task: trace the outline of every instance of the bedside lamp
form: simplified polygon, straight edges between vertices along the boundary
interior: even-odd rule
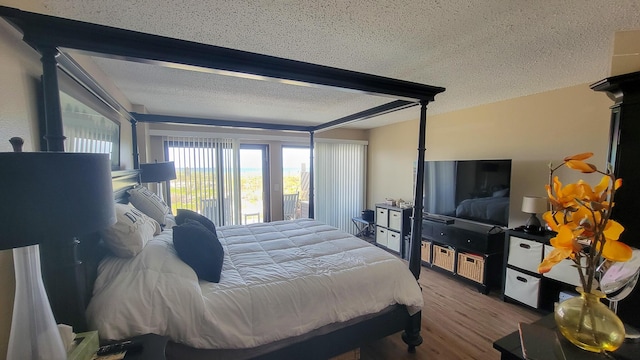
[[[548,198],[539,197],[525,196],[523,199],[521,211],[525,213],[531,214],[525,226],[525,232],[539,233],[542,229],[541,223],[537,216],[537,214],[543,213],[547,211],[548,205]]]
[[[107,227],[116,222],[111,181],[109,156],[105,154],[92,154],[52,152],[0,153],[0,203],[0,218],[3,224],[0,228],[0,250],[13,249],[16,286],[10,337],[8,345],[8,359],[67,359],[66,353],[44,286],[40,264],[40,244],[49,248],[64,248],[71,242],[73,246],[70,250],[75,254],[76,236],[85,235]],[[64,305],[70,307],[76,304],[73,294],[68,294]],[[63,259],[56,259],[61,267],[68,266]]]
[[[159,162],[152,163],[140,164],[141,176],[141,183],[157,183],[157,195],[164,201],[162,186],[163,182],[171,180],[176,179],[175,163],[172,161],[168,162]]]

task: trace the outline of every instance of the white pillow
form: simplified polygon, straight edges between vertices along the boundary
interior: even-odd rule
[[[138,186],[133,189],[129,190],[128,193],[130,195],[129,200],[133,206],[141,211],[148,216],[152,218],[162,225],[165,225],[165,217],[170,211],[169,207],[159,196],[143,186]]]
[[[167,215],[166,213],[164,220],[164,224],[162,225],[163,229],[171,229],[175,226],[177,225],[174,214],[169,213]]]
[[[161,228],[158,222],[143,213],[130,204],[115,204],[116,216],[117,220],[115,224],[100,233],[106,245],[116,256],[123,257],[133,257],[141,251],[150,239],[161,233]]]

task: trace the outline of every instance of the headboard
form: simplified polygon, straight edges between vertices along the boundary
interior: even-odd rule
[[[72,324],[76,333],[89,330],[86,319],[85,312],[91,298],[95,281],[97,277],[97,271],[99,263],[109,251],[102,243],[98,233],[96,233],[80,238],[77,246],[76,271],[76,284],[68,284],[69,288],[74,288],[78,295],[81,299],[80,304],[76,309],[66,310],[77,314],[62,315],[57,312],[55,306],[53,306],[54,314],[58,323],[65,323],[74,322]],[[139,170],[123,170],[112,172],[112,179],[114,198],[115,203],[128,203],[128,190],[139,184]],[[56,303],[68,303],[68,293],[62,292],[61,299],[52,299],[52,305]],[[57,282],[54,286],[65,286]],[[55,291],[51,294],[59,294],[59,291]]]

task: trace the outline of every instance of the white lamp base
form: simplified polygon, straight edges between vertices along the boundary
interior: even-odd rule
[[[15,296],[10,336],[8,346],[7,359],[36,360],[63,360],[68,358],[44,288],[41,273],[39,249],[38,245],[13,249],[13,253],[16,282]]]

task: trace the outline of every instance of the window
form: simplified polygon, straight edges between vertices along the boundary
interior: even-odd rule
[[[315,212],[315,218],[330,225],[337,227],[346,232],[350,232],[352,228],[351,218],[360,215],[365,206],[366,184],[365,180],[366,172],[366,145],[359,143],[343,143],[317,142],[315,146],[315,173],[314,173],[316,201]]]
[[[268,177],[267,145],[242,144],[240,147],[240,185],[241,201],[240,205],[241,211],[241,223],[244,224],[269,221],[270,217],[268,211],[269,197],[266,191],[269,187]]]
[[[171,181],[170,194],[173,213],[180,208],[192,210],[204,215],[218,225],[240,224],[240,214],[239,167],[237,163],[239,146],[236,141],[229,139],[221,139],[190,137],[173,137],[167,136],[163,138],[165,149],[165,158],[169,161],[174,161],[176,169],[176,179]]]
[[[283,219],[309,218],[309,179],[310,151],[308,147],[304,147],[282,146],[282,178],[283,182],[282,186],[283,192]]]

